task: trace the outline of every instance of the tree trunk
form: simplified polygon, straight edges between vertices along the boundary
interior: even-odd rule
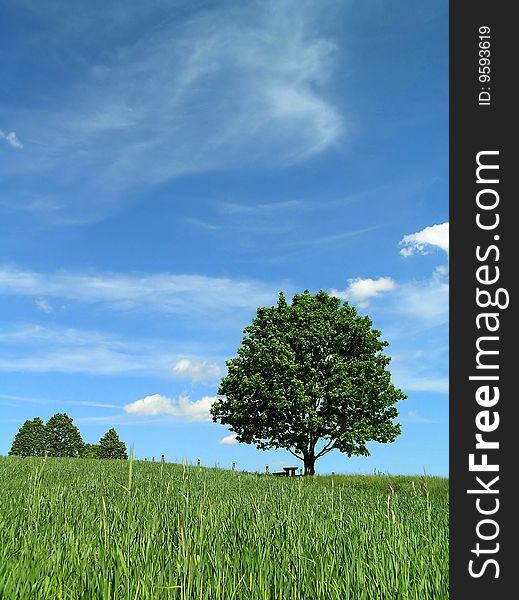
[[[316,460],[314,455],[313,453],[311,454],[305,454],[304,457],[304,474],[307,475],[314,475],[315,473],[315,460]]]

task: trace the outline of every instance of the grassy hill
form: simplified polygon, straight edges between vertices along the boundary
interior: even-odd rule
[[[87,459],[50,459],[0,457],[0,597],[4,600],[112,599],[253,600],[351,600],[448,599],[448,480],[428,477],[350,476],[284,478],[171,464]]]

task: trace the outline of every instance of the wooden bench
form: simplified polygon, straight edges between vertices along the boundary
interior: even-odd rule
[[[284,472],[285,470],[286,476],[295,476],[297,471],[297,468],[299,467],[291,466],[284,466],[283,468]]]

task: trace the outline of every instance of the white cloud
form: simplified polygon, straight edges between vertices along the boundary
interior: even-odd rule
[[[21,149],[24,147],[22,143],[18,138],[15,132],[6,133],[1,130],[0,131],[0,139],[4,139],[10,146],[17,149]]]
[[[349,284],[345,291],[339,291],[334,289],[330,290],[330,294],[344,300],[352,301],[364,309],[368,304],[368,300],[382,293],[393,291],[397,285],[391,277],[381,277],[377,279],[365,278],[366,279],[358,278],[348,280]]]
[[[233,433],[224,437],[220,440],[219,440],[218,444],[223,445],[234,445],[239,443],[236,438],[237,434]]]
[[[176,363],[172,369],[174,374],[180,376],[189,378],[194,382],[202,382],[214,379],[219,377],[221,373],[221,370],[218,364],[214,363],[209,364],[207,361],[199,361],[183,358]]]
[[[209,411],[216,398],[205,396],[201,399],[196,401],[191,401],[187,395],[179,395],[178,401],[159,394],[154,394],[124,406],[125,413],[136,414],[146,416],[167,415],[175,417],[184,418],[190,421],[208,422],[212,421]]]
[[[173,402],[170,398],[157,394],[155,394],[133,402],[124,406],[125,412],[146,415],[169,414],[173,409]]]
[[[7,266],[0,266],[0,293],[10,296],[34,297],[37,302],[41,297],[58,298],[102,306],[120,311],[141,310],[180,314],[211,314],[213,318],[223,312],[230,313],[240,309],[251,310],[260,305],[273,304],[280,288],[249,280],[236,280],[198,275],[184,275],[165,273],[151,275],[99,274],[86,274],[65,272],[49,273],[40,273]]]
[[[429,247],[437,247],[449,254],[449,223],[445,222],[427,227],[416,233],[405,235],[399,243],[399,245],[404,246],[400,251],[401,256],[407,257],[416,253],[421,254],[425,254],[429,253]]]

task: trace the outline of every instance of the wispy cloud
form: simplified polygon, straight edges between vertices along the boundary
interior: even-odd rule
[[[360,189],[342,196],[329,198],[325,197],[305,197],[273,200],[269,202],[245,201],[223,201],[216,205],[217,212],[229,217],[252,216],[256,219],[266,218],[271,222],[273,216],[287,214],[291,219],[295,215],[303,213],[318,212],[322,215],[327,212],[332,213],[338,209],[342,212],[345,207],[355,203],[372,204],[381,196],[388,197],[418,193],[432,184],[433,180],[425,178],[419,180],[410,178],[406,180],[389,180],[381,184]]]
[[[252,203],[222,202],[218,207],[220,212],[226,215],[234,216],[238,215],[242,215],[258,217],[271,217],[278,214],[316,210],[323,207],[323,203],[320,204],[316,202],[299,200],[287,200],[267,203]]]
[[[137,357],[133,357],[105,348],[91,348],[82,351],[78,350],[73,351],[43,350],[32,353],[28,356],[16,356],[0,358],[0,371],[9,372],[40,372],[85,373],[99,375],[112,375],[120,373],[131,374],[157,372],[157,365],[143,365]]]
[[[282,218],[283,210],[279,209],[279,214],[274,210],[270,213],[266,206],[263,211],[255,212],[253,208],[249,211],[245,206],[243,211],[238,211],[231,216],[245,217],[244,219],[223,223],[214,223],[199,219],[186,218],[186,222],[210,232],[227,235],[236,233],[235,243],[239,244],[241,252],[257,254],[262,254],[262,261],[277,262],[301,255],[302,252],[314,254],[319,251],[324,251],[330,246],[339,246],[380,228],[377,224],[359,228],[343,230],[333,233],[316,233],[308,236],[308,227],[289,218]],[[276,256],[265,255],[266,248],[272,248],[272,240],[275,240]],[[336,228],[337,223],[335,220],[332,225]]]
[[[181,395],[178,399],[174,399],[158,394],[154,394],[125,405],[124,409],[126,413],[148,416],[166,415],[180,418],[184,418],[190,421],[208,422],[213,421],[209,412],[212,405],[215,401],[216,397],[205,396],[201,399],[196,401],[191,401],[188,395]]]
[[[433,420],[423,417],[417,409],[408,411],[403,420],[412,423],[435,424],[439,423],[435,420]]]
[[[155,311],[161,313],[185,314],[230,312],[242,309],[252,309],[260,305],[273,303],[281,287],[249,280],[235,280],[197,275],[182,275],[165,273],[150,275],[126,275],[114,273],[86,274],[65,272],[49,273],[42,273],[6,266],[0,267],[0,293],[10,296],[34,297],[36,302],[43,297],[50,298],[57,298],[127,311],[138,310]]]
[[[449,293],[448,272],[446,267],[442,266],[436,268],[430,278],[425,280],[407,282],[399,286],[395,309],[400,312],[427,322],[432,325],[446,323],[449,315]]]
[[[116,336],[96,331],[67,327],[48,327],[37,324],[28,323],[10,327],[2,327],[0,330],[0,344],[25,344],[29,343],[40,344],[50,347],[56,346],[81,347],[95,345],[105,346],[113,348],[122,349],[126,346],[126,342]]]
[[[412,373],[407,370],[394,369],[392,377],[393,380],[397,386],[407,392],[425,392],[443,394],[447,394],[449,390],[449,379],[445,376],[431,376],[426,374]]]
[[[114,425],[135,426],[141,427],[145,424],[148,425],[152,425],[155,423],[160,423],[162,419],[155,417],[150,417],[146,418],[139,416],[131,417],[133,416],[123,413],[119,413],[117,414],[110,414],[101,416],[97,415],[83,416],[74,418],[74,423],[79,424],[83,423],[104,424],[113,427]]]
[[[97,402],[89,401],[66,401],[65,403],[69,405],[89,407],[97,408],[114,409],[121,408],[121,406],[113,404]]]
[[[315,236],[309,239],[303,240],[300,239],[297,243],[294,240],[290,245],[320,246],[339,243],[347,240],[379,229],[382,225],[370,225],[370,226],[358,228],[320,236]]]
[[[400,251],[400,254],[405,257],[415,254],[425,254],[429,253],[431,247],[439,248],[449,254],[449,222],[444,223],[429,226],[416,233],[405,235],[399,243],[403,247]]]
[[[239,234],[244,234],[248,237],[255,234],[263,238],[267,236],[274,237],[284,236],[293,232],[298,228],[292,223],[275,222],[270,221],[261,223],[257,220],[248,217],[245,222],[221,223],[212,222],[202,219],[189,217],[185,219],[186,223],[209,232],[225,232],[225,236],[231,232],[235,232]]]
[[[55,311],[54,310],[53,306],[43,298],[37,298],[35,302],[36,302],[36,306],[38,310],[46,314],[51,314]]]
[[[0,140],[5,140],[5,142],[13,148],[18,149],[22,149],[24,146],[17,136],[15,132],[13,131],[9,133],[5,133],[4,131],[0,130]]]
[[[344,119],[328,93],[328,82],[337,65],[336,43],[320,34],[315,4],[290,2],[240,3],[217,10],[199,10],[183,21],[167,19],[163,7],[145,16],[158,26],[139,28],[127,23],[131,35],[115,37],[94,62],[85,56],[74,64],[84,66],[80,77],[71,78],[63,103],[55,103],[55,109],[23,115],[35,143],[31,145],[31,161],[11,164],[12,171],[24,177],[30,190],[32,176],[46,173],[55,184],[54,193],[67,204],[63,211],[53,212],[48,218],[90,218],[84,199],[88,197],[88,207],[97,212],[108,211],[128,197],[136,186],[143,190],[183,175],[242,166],[271,166],[300,162],[334,147],[345,133]],[[48,24],[56,44],[74,44],[72,37],[61,36],[69,18],[69,6],[63,2],[53,6],[53,20]],[[94,13],[83,7],[83,20],[91,24]],[[40,10],[37,16],[43,20],[49,18]],[[89,35],[101,35],[90,27]]]
[[[171,346],[157,340],[135,341],[128,342],[116,335],[74,328],[56,327],[44,327],[40,325],[27,324],[8,328],[0,328],[0,346],[2,350],[0,357],[0,371],[9,372],[43,372],[84,373],[102,375],[112,375],[122,373],[129,375],[146,373],[167,376],[170,371],[170,366],[176,357],[171,354]]]
[[[27,403],[44,405],[53,403],[54,401],[50,399],[38,397],[7,394],[0,394],[0,400],[4,400],[12,402],[16,404],[21,403]]]

